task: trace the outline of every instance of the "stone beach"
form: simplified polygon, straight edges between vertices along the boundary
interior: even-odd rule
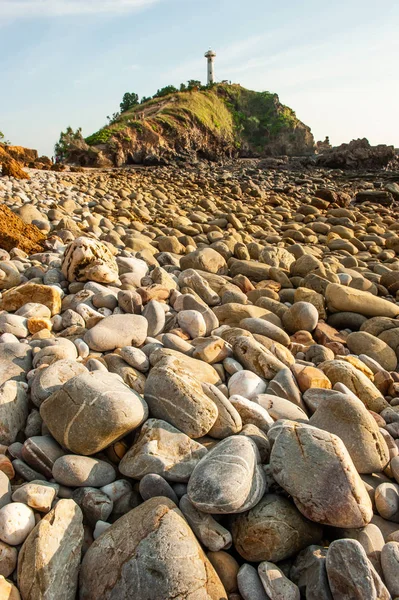
[[[399,189],[397,172],[351,172],[273,164],[256,159],[143,168],[49,171],[29,169],[30,179],[0,178],[0,262],[0,600],[399,600]]]

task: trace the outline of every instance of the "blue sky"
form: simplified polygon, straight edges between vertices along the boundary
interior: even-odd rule
[[[399,122],[398,113],[399,3],[395,0],[327,0],[196,0],[0,0],[0,128],[13,143],[38,148],[39,152],[51,155],[60,131],[68,125],[83,128],[84,135],[89,135],[106,123],[106,116],[117,111],[124,91],[135,91],[141,96],[150,95],[162,86],[192,79],[206,80],[206,61],[202,54],[211,46],[216,52],[215,73],[217,80],[228,79],[252,89],[278,92],[281,101],[295,110],[298,117],[311,127],[317,140],[329,135],[332,142],[338,144],[359,137],[368,137],[371,143],[389,143],[399,147]]]

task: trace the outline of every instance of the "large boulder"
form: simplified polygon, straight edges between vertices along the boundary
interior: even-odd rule
[[[148,500],[119,519],[92,544],[83,559],[80,575],[80,600],[118,600],[134,598],[136,600],[171,600],[187,598],[194,600],[227,600],[227,595],[217,575],[180,511],[172,501],[166,498],[159,497]]]
[[[335,527],[350,528],[363,527],[369,523],[373,515],[371,501],[364,486],[342,441],[337,436],[308,425],[295,422],[285,421],[274,434],[276,438],[271,451],[270,464],[274,478],[292,497],[296,505],[303,515],[315,522]],[[270,432],[274,431],[275,427]]]
[[[310,425],[334,434],[342,440],[351,457],[356,468],[359,473],[368,473],[379,472],[385,469],[389,461],[389,450],[376,422],[362,402],[356,397],[338,393],[334,393],[324,399],[310,420]]]
[[[77,454],[91,455],[105,448],[139,426],[148,417],[148,409],[144,399],[124,384],[119,376],[111,373],[97,371],[85,373],[71,379],[42,403],[40,413],[52,436],[64,447]]]
[[[83,527],[83,516],[79,507],[73,500],[61,499],[51,511],[41,519],[25,541],[19,554],[18,565],[18,586],[23,600],[75,600],[78,583],[78,577],[84,532]]]

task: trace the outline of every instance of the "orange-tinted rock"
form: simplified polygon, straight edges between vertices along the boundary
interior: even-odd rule
[[[0,301],[0,310],[4,310],[12,312],[17,310],[25,304],[31,302],[42,304],[46,306],[50,309],[52,315],[59,314],[61,310],[61,294],[53,287],[39,284],[27,283],[17,287],[13,288],[4,292]]]
[[[291,367],[291,369],[296,379],[301,392],[304,392],[310,388],[318,388],[331,389],[332,386],[330,381],[326,375],[319,369],[315,367],[308,366],[304,366],[299,364],[296,364]]]
[[[10,251],[13,248],[19,248],[29,254],[42,251],[42,247],[45,237],[42,233],[36,226],[25,224],[22,219],[11,211],[5,204],[0,204],[0,248]],[[1,164],[1,155],[0,162]],[[3,172],[4,174],[4,165]]]
[[[344,336],[339,333],[336,329],[330,326],[326,323],[321,321],[318,324],[313,334],[315,339],[319,344],[326,345],[326,343],[334,342],[338,342],[342,344],[346,343]]]

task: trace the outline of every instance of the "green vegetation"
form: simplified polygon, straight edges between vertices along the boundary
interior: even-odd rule
[[[284,130],[291,130],[295,128],[297,121],[295,112],[280,103],[277,95],[269,92],[255,92],[236,85],[219,85],[218,90],[232,114],[237,135],[254,147],[260,152]]]
[[[232,142],[233,136],[233,123],[231,115],[224,103],[217,95],[208,91],[203,93],[191,92],[183,92],[178,94],[173,102],[169,103],[163,108],[153,117],[152,121],[161,124],[165,124],[170,129],[177,130],[181,127],[189,126],[191,124],[195,124]]]
[[[138,94],[126,92],[123,97],[122,101],[120,104],[120,109],[121,113],[125,112],[130,109],[139,104],[139,98]]]
[[[9,145],[10,143],[9,141],[5,139],[5,136],[3,132],[1,130],[0,133],[0,143],[2,143],[6,145]]]
[[[81,144],[84,142],[82,134],[82,128],[78,128],[75,132],[69,125],[65,131],[66,132],[61,132],[59,140],[54,146],[55,156],[57,161],[63,161],[67,159],[71,147]]]
[[[157,90],[156,94],[154,94],[153,98],[159,98],[164,97],[170,94],[176,93],[179,91],[176,87],[172,85],[169,85]]]
[[[90,146],[96,145],[99,144],[104,144],[108,143],[112,136],[112,131],[111,129],[103,128],[85,139],[85,142]]]

